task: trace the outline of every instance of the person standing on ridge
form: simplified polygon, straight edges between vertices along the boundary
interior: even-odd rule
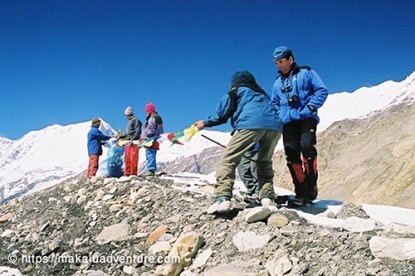
[[[99,167],[99,156],[102,155],[102,142],[110,139],[111,137],[103,134],[98,128],[101,124],[101,120],[98,118],[93,118],[91,124],[91,128],[87,136],[87,144],[89,159],[89,163],[87,173],[87,177],[95,176],[97,171]]]
[[[156,112],[155,107],[152,103],[148,102],[145,106],[145,111],[147,115],[143,133],[143,137],[146,141],[146,143],[151,142],[151,146],[145,146],[147,163],[146,167],[147,171],[143,176],[155,176],[155,172],[157,169],[156,156],[159,149],[159,144],[158,140],[163,132],[163,121],[159,114]]]
[[[317,125],[319,122],[318,110],[324,103],[328,95],[328,90],[316,72],[308,66],[298,66],[295,60],[291,49],[284,46],[280,46],[275,49],[273,53],[274,61],[279,70],[279,74],[273,85],[272,94],[272,103],[276,108],[283,125],[283,143],[288,167],[292,177],[296,196],[293,203],[299,205],[307,205],[317,198],[318,193],[317,180],[318,176],[317,163],[316,136]]]
[[[211,127],[226,123],[230,118],[233,129],[232,137],[216,169],[215,202],[208,208],[207,213],[209,214],[230,212],[231,206],[231,201],[236,169],[240,163],[244,153],[252,148],[255,144],[259,143],[257,164],[258,172],[259,198],[263,206],[268,206],[273,205],[274,194],[273,179],[272,158],[275,147],[281,135],[281,125],[276,110],[272,107],[268,96],[264,90],[257,84],[253,75],[247,71],[241,71],[233,74],[230,85],[230,91],[223,96],[219,102],[215,113],[204,120],[196,121],[195,126],[200,130],[206,127]]]
[[[140,139],[142,123],[134,114],[133,107],[129,106],[125,109],[124,113],[128,121],[126,128],[126,133],[117,137],[122,139],[122,138],[126,139],[130,141],[125,147],[125,152],[124,159],[125,165],[124,174],[125,176],[134,175],[138,175],[138,168],[139,152],[138,145],[132,142],[137,141]]]

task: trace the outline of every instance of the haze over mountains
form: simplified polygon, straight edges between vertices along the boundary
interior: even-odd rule
[[[360,202],[392,205],[415,208],[415,204],[409,199],[415,195],[415,185],[414,128],[415,72],[402,82],[388,81],[370,88],[362,88],[352,93],[342,93],[329,95],[326,103],[319,111],[321,121],[318,127],[319,137],[318,148],[319,152],[320,188],[320,197]],[[0,204],[24,194],[42,189],[83,173],[87,167],[86,135],[90,127],[90,121],[66,126],[54,125],[38,131],[32,131],[17,140],[0,139]],[[230,137],[229,133],[205,130],[198,134],[186,146],[172,145],[169,141],[163,142],[158,155],[158,161],[160,169],[169,173],[184,171],[208,174],[213,172],[223,148],[199,136],[203,133],[225,145]],[[275,184],[287,188],[291,187],[280,140],[274,160]],[[145,160],[144,154],[140,154],[140,164]],[[106,151],[100,160],[105,160]]]

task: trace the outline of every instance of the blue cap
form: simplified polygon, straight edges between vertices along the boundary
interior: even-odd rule
[[[277,60],[284,58],[287,58],[292,55],[292,50],[285,46],[279,46],[274,50],[273,55],[274,59]]]

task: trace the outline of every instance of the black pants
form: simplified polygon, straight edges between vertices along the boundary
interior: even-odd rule
[[[287,165],[290,171],[295,189],[296,196],[305,200],[315,200],[318,194],[317,181],[318,176],[317,167],[317,151],[315,147],[316,143],[316,134],[317,120],[310,118],[305,120],[292,122],[284,125],[283,128],[283,140],[285,152],[287,160]]]
[[[317,122],[314,118],[310,118],[305,120],[288,123],[283,126],[283,142],[287,161],[296,164],[302,164],[301,152],[305,158],[313,158],[317,157],[317,151],[315,147],[316,143],[316,134]]]

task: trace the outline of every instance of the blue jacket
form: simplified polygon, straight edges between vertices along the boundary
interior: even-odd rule
[[[102,155],[102,146],[101,141],[109,140],[111,136],[104,135],[96,126],[92,126],[89,132],[88,133],[88,142],[87,140],[88,154],[89,156],[94,155]]]
[[[205,127],[210,127],[226,123],[230,117],[231,120],[231,124],[234,130],[251,129],[263,129],[281,131],[281,123],[276,110],[271,104],[269,97],[264,91],[259,92],[242,85],[230,91],[222,97],[216,108],[216,112],[203,121]]]
[[[272,103],[278,111],[279,116],[283,125],[293,121],[303,120],[309,118],[313,118],[320,122],[317,111],[324,103],[328,95],[328,90],[316,72],[310,68],[301,68],[294,64],[293,70],[287,75],[282,75],[278,76],[274,83],[272,91]],[[308,106],[310,105],[314,108],[313,112]]]

